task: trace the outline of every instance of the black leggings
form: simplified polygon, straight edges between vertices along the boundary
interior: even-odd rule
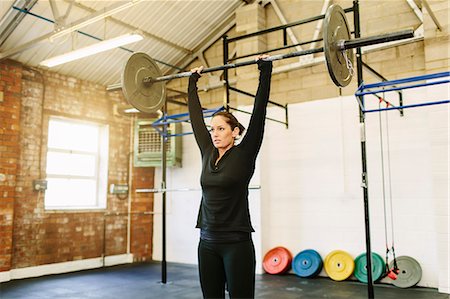
[[[198,256],[200,280],[202,290],[204,298],[225,298],[225,282],[227,285],[227,289],[231,298],[254,298],[255,280],[255,265],[256,263],[254,246],[252,240],[224,243],[218,243],[200,240],[198,248]]]

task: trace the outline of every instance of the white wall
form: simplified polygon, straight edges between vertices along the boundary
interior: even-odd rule
[[[261,189],[250,192],[251,211],[256,232],[254,236],[258,254],[258,272],[261,272],[261,260],[265,252],[276,246],[286,246],[294,255],[304,249],[311,248],[317,250],[324,258],[331,251],[337,249],[345,250],[354,257],[365,252],[363,197],[361,185],[361,161],[358,107],[353,96],[289,105],[289,130],[280,124],[268,121],[264,142],[259,158],[259,164],[252,184],[261,185]],[[449,222],[448,188],[449,184],[449,105],[436,105],[405,110],[405,117],[400,117],[397,111],[382,113],[384,142],[389,137],[390,178],[388,172],[386,144],[384,148],[386,201],[392,189],[395,247],[397,256],[406,255],[413,257],[420,263],[423,271],[421,286],[438,287],[441,292],[449,292],[448,258]],[[194,228],[201,195],[200,191],[168,193],[167,240],[167,261],[197,264],[196,252],[199,232]],[[379,113],[369,113],[366,118],[367,153],[372,250],[384,258],[385,248],[385,233],[381,174]],[[183,168],[168,169],[167,188],[199,187],[200,155],[192,135],[183,138]],[[404,98],[408,103],[450,98],[447,85],[404,90]],[[161,260],[161,233],[160,216],[154,216],[154,259]],[[375,98],[366,97],[366,104],[378,106]],[[270,108],[269,114],[273,117],[282,112],[277,108]],[[155,210],[160,209],[160,201],[158,196],[155,201]],[[388,241],[392,225],[388,221]],[[156,181],[162,176],[157,171]],[[243,115],[238,115],[239,119],[248,118]],[[386,115],[388,119],[388,132],[386,128]]]

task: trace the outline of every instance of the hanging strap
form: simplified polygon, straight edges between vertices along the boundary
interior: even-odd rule
[[[395,252],[395,248],[394,223],[394,219],[393,214],[394,216],[393,205],[392,188],[391,173],[390,152],[389,123],[388,119],[389,120],[387,111],[385,111],[386,120],[386,136],[387,158],[387,162],[389,181],[389,196],[391,223],[391,239],[392,245],[391,249],[393,258],[393,269],[398,275],[398,269]],[[389,106],[389,102],[387,102],[387,106]]]
[[[380,142],[382,181],[382,193],[384,213],[385,237],[386,250],[386,254],[385,258],[386,262],[386,270],[388,274],[392,270],[397,274],[398,272],[398,268],[396,259],[395,254],[395,249],[394,242],[395,238],[394,233],[394,220],[393,216],[392,193],[391,173],[390,160],[389,133],[389,127],[387,111],[386,112],[386,133],[387,158],[389,181],[389,209],[390,213],[391,233],[391,240],[392,246],[389,246],[388,235],[388,221],[387,216],[388,210],[388,206],[386,194],[385,171],[383,139],[383,131],[382,124],[381,111],[379,114]],[[389,253],[392,252],[394,269],[389,269]],[[381,97],[379,97],[379,110],[382,102],[386,103],[386,107],[389,107],[390,103],[386,101]],[[397,277],[395,276],[388,276],[394,279]]]

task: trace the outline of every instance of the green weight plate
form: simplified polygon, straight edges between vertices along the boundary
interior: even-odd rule
[[[382,266],[381,270],[381,274],[379,278],[380,279],[386,276],[386,265],[385,261],[382,256],[381,256],[377,254],[372,258],[377,260],[373,263],[376,263]]]
[[[391,282],[396,286],[402,288],[406,288],[411,287],[417,284],[421,280],[422,274],[422,270],[420,265],[414,258],[407,256],[401,256],[396,258],[398,269],[399,267],[399,272],[396,279]],[[391,270],[394,267],[393,260],[389,265]]]
[[[327,10],[324,21],[323,28],[324,53],[329,74],[334,83],[338,86],[345,87],[351,82],[352,74],[347,66],[347,63],[344,56],[344,52],[346,52],[347,57],[353,65],[354,55],[352,49],[341,51],[338,46],[338,41],[346,41],[351,39],[349,27],[344,10],[339,5],[333,4]]]
[[[364,253],[355,258],[355,266],[354,275],[360,282],[367,283],[368,281],[368,275],[367,266],[366,253]],[[373,281],[378,281],[383,275],[385,271],[385,263],[380,255],[376,253],[372,252],[372,277]]]
[[[155,61],[145,53],[137,52],[132,54],[126,63],[121,79],[122,83],[122,89],[125,97],[129,103],[141,112],[150,113],[155,112],[163,106],[165,101],[165,86],[164,82],[146,83],[143,82],[144,78],[149,77],[154,78],[161,77],[161,72]]]

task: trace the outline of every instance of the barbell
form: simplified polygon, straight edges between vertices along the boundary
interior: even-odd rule
[[[352,49],[365,46],[378,44],[415,37],[412,29],[364,38],[359,38],[351,39],[349,27],[344,11],[338,4],[333,4],[327,10],[323,24],[323,47],[270,56],[263,60],[273,61],[317,53],[324,52],[327,68],[330,76],[335,85],[339,87],[345,87],[350,83],[353,75],[353,65],[354,55]],[[136,52],[130,56],[125,65],[121,78],[121,86],[125,97],[130,104],[140,111],[146,113],[156,112],[165,104],[165,86],[164,81],[191,76],[193,72],[185,72],[163,76],[156,62],[147,54],[140,52]],[[211,67],[203,69],[202,73],[206,73],[251,65],[258,63],[254,60],[251,60]]]

